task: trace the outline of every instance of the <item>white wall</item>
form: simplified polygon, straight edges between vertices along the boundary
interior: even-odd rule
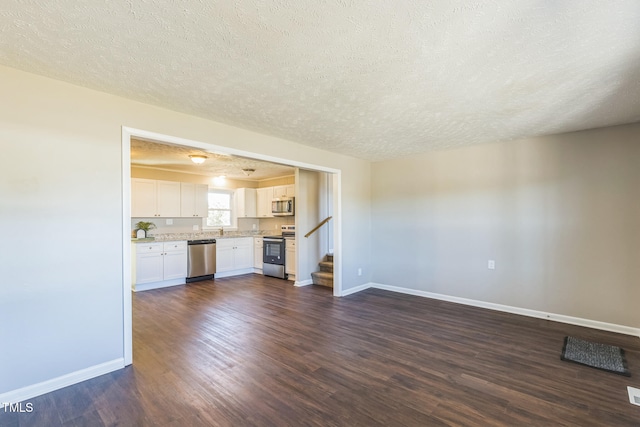
[[[358,265],[369,266],[370,228],[370,164],[366,162],[195,117],[166,110],[0,66],[0,92],[3,98],[0,108],[0,233],[3,242],[0,257],[0,323],[3,327],[3,345],[0,354],[0,395],[101,364],[123,358],[122,268],[123,246],[122,202],[121,127],[125,126],[342,170],[344,229],[349,231],[343,237],[343,288],[348,289],[367,282],[370,277],[351,274]]]
[[[372,209],[374,282],[416,290],[640,328],[640,184],[640,128],[639,124],[532,139],[441,151],[372,164]],[[496,270],[487,269],[488,259],[496,260]]]
[[[298,187],[299,191],[296,195],[296,219],[297,249],[298,255],[296,275],[296,281],[302,281],[311,280],[311,272],[318,271],[318,264],[321,259],[320,248],[320,238],[317,232],[305,239],[304,235],[313,229],[321,221],[320,202],[320,179],[324,174],[312,171],[299,170],[297,178],[299,183]]]

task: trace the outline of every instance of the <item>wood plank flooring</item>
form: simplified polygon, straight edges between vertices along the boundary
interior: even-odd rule
[[[414,426],[640,426],[640,407],[629,404],[626,386],[640,387],[640,342],[638,338],[378,290],[369,290],[343,298],[332,297],[330,289],[313,286],[295,289],[287,281],[256,275],[245,275],[134,294],[134,366],[30,400],[34,407],[33,413],[13,414],[0,412],[0,426]],[[561,361],[560,352],[566,334],[624,347],[632,376],[628,378]]]

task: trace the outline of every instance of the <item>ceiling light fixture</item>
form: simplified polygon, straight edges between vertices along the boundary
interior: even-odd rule
[[[215,177],[212,180],[215,186],[224,186],[226,182],[226,176],[222,175]]]
[[[201,164],[209,157],[202,155],[189,155],[193,163],[197,164]]]
[[[255,172],[255,169],[251,168],[243,168],[242,170],[245,175],[248,176],[249,176]]]

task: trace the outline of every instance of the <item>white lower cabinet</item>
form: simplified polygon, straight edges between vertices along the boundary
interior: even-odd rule
[[[253,253],[254,246],[252,237],[244,237],[240,238],[216,238],[216,273],[215,277],[226,277],[241,274],[245,274],[253,272],[253,266],[254,262]]]
[[[253,267],[256,269],[263,270],[263,237],[254,237],[254,263]]]
[[[134,243],[134,250],[132,286],[135,291],[145,290],[171,286],[179,284],[184,284],[187,273],[187,241],[172,241],[166,242]]]
[[[296,272],[296,248],[294,239],[285,239],[285,273],[289,274],[289,279],[294,280]]]

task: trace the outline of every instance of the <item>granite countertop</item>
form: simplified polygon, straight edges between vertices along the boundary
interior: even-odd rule
[[[148,237],[146,238],[131,238],[131,241],[134,243],[143,243],[156,241],[154,237]]]
[[[205,231],[207,232],[199,231],[201,232],[185,233],[174,233],[152,234],[151,236],[144,239],[138,239],[132,238],[132,243],[146,243],[152,241],[162,242],[167,241],[184,241],[200,239],[221,239],[243,237],[261,237],[267,235],[274,235],[274,232],[264,231],[225,231],[223,235],[220,235],[219,231]]]

